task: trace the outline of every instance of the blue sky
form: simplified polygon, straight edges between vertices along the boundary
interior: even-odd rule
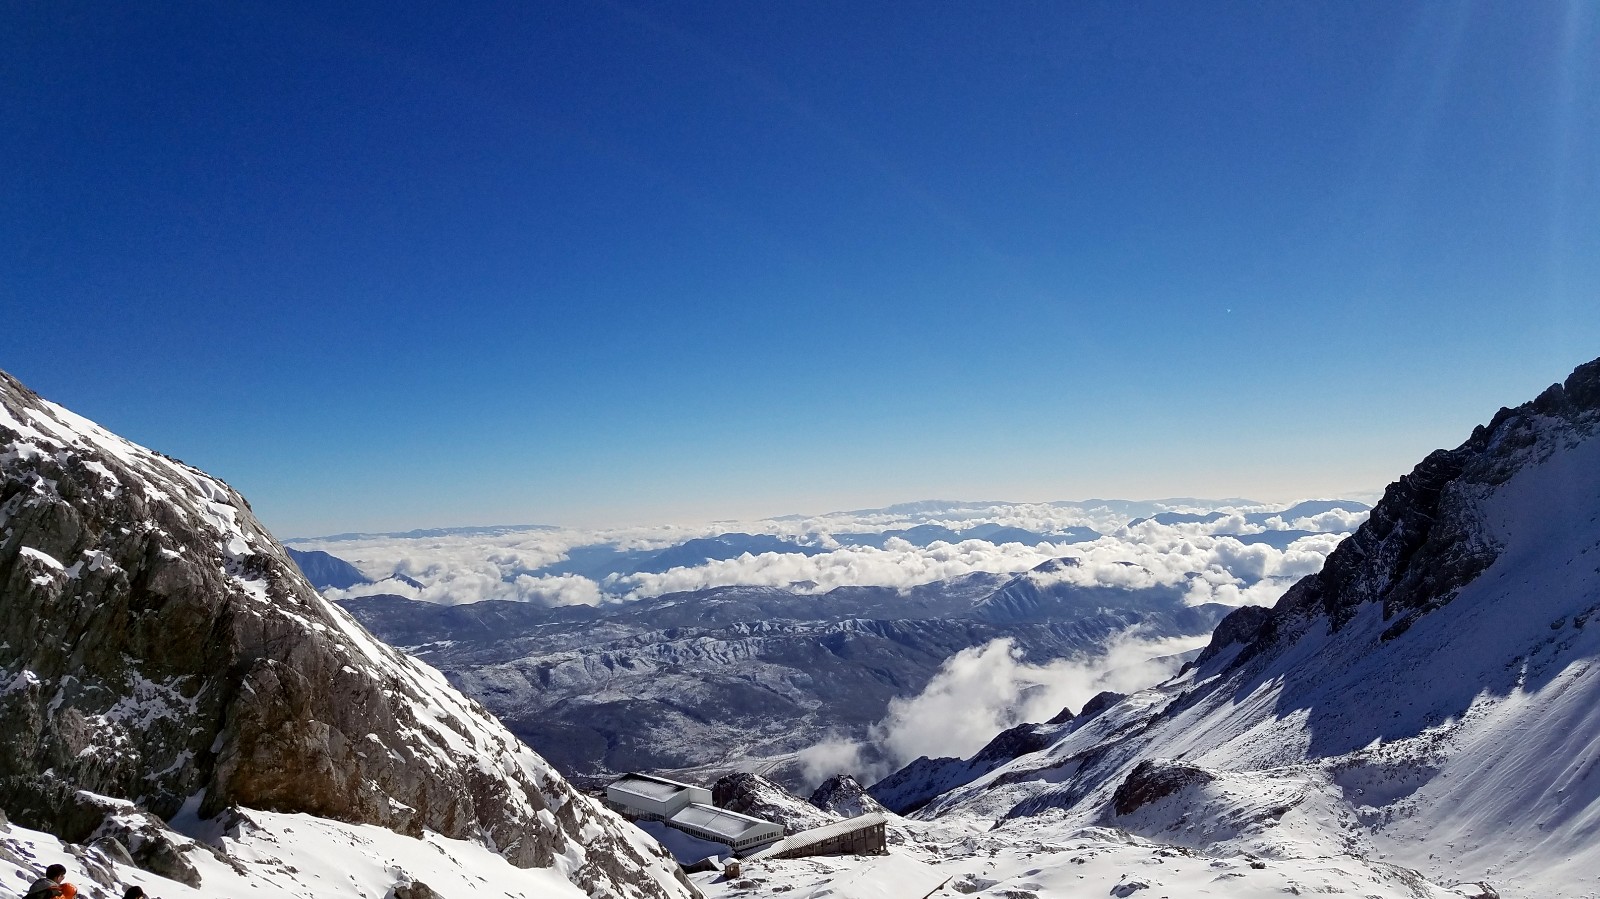
[[[1521,402],[1600,352],[1600,14],[1588,3],[633,3],[629,1],[494,4],[10,4],[0,14],[0,365],[46,396],[137,440],[230,479],[279,535],[509,522],[596,525],[824,511],[932,497],[1044,500],[1093,496],[1244,495],[1270,500],[1378,489],[1506,404]]]

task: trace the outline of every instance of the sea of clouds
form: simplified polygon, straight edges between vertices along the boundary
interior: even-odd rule
[[[299,550],[321,549],[352,563],[377,583],[326,593],[331,599],[385,593],[447,605],[501,599],[551,606],[610,603],[721,586],[760,585],[815,593],[853,585],[907,588],[981,572],[1003,575],[1025,572],[1053,558],[1074,558],[1079,564],[1037,576],[1069,580],[1078,585],[1136,588],[1184,584],[1190,602],[1221,602],[1236,605],[1273,603],[1295,579],[1317,570],[1339,540],[1363,520],[1366,513],[1338,510],[1289,521],[1275,515],[1255,524],[1244,516],[1271,512],[1277,507],[1182,505],[1161,506],[1175,512],[1225,512],[1214,521],[1170,524],[1135,519],[1126,508],[1113,505],[923,503],[897,509],[702,525],[600,530],[530,528],[456,534],[350,536],[290,541]],[[658,552],[688,540],[731,532],[776,536],[807,547],[809,552],[764,552],[657,572],[618,570],[595,577],[542,571],[586,547],[607,546],[619,552]],[[973,539],[919,546],[892,536],[881,546],[841,545],[837,535],[889,532],[929,523],[957,532],[988,524],[1049,534],[1086,526],[1105,535],[1089,542],[994,543]],[[1281,548],[1239,539],[1270,530],[1316,531]],[[402,575],[420,587],[392,579]]]

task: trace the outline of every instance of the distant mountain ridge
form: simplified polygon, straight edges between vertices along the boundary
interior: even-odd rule
[[[349,562],[322,551],[302,551],[286,547],[286,552],[309,582],[317,589],[338,588],[342,589],[372,583],[362,572]]]

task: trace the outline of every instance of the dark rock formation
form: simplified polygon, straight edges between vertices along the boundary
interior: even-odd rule
[[[1102,691],[1090,699],[1084,706],[1080,713],[1072,719],[1075,725],[1080,725],[1096,717],[1121,700],[1127,698],[1127,694],[1110,691]]]
[[[1256,639],[1272,616],[1271,609],[1261,606],[1244,606],[1231,613],[1220,622],[1209,643],[1188,667],[1200,667],[1219,655],[1229,647],[1237,645],[1248,645]]]
[[[448,836],[486,841],[519,866],[547,866],[562,858],[579,885],[597,894],[622,887],[655,897],[689,894],[689,887],[671,878],[665,858],[641,854],[620,821],[577,792],[480,708],[450,688],[438,673],[381,644],[316,593],[235,490],[194,468],[126,441],[40,398],[0,372],[0,608],[0,802],[20,823],[77,842],[103,826],[107,815],[77,800],[79,790],[130,802],[159,819],[169,820],[190,797],[204,797],[197,811],[208,818],[235,806],[311,814],[414,834],[426,827]]]
[[[1191,785],[1208,783],[1216,779],[1214,775],[1198,767],[1172,761],[1147,759],[1140,762],[1117,789],[1113,796],[1112,807],[1116,815],[1128,815],[1148,804],[1173,794]]]
[[[985,773],[1019,757],[1048,747],[1060,733],[1055,726],[1027,723],[1023,723],[1004,730],[983,747],[972,759],[969,764]]]
[[[899,814],[907,814],[918,809],[943,792],[971,781],[966,775],[968,768],[966,760],[953,757],[933,757],[922,756],[873,784],[868,790],[869,794],[886,808]]]
[[[873,798],[861,784],[848,774],[838,774],[819,785],[809,798],[810,804],[827,812],[846,818],[872,813],[882,813],[888,810]]]
[[[832,823],[836,818],[788,792],[778,784],[760,775],[752,773],[733,773],[716,780],[712,788],[714,804],[723,808],[783,825],[790,834]]]
[[[392,892],[393,899],[444,899],[439,894],[424,883],[419,881],[408,881],[396,885]]]

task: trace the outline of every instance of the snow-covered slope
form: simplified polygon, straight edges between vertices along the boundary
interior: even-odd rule
[[[1600,610],[1600,360],[1520,408],[1502,411],[1458,449],[1435,453],[1389,489],[1368,522],[1266,614],[1247,609],[1226,620],[1197,666],[1175,680],[1127,698],[1041,752],[1026,755],[933,802],[919,816],[997,821],[1007,828],[1108,826],[1193,850],[1306,860],[1323,855],[1362,858],[1411,867],[1440,883],[1489,883],[1504,896],[1600,897]]]
[[[238,808],[307,814],[421,837],[427,832],[489,846],[515,865],[550,869],[596,896],[675,897],[690,891],[655,844],[567,784],[548,764],[433,670],[384,645],[313,590],[235,490],[195,469],[118,437],[0,376],[0,630],[0,807],[16,822],[75,842],[113,836],[123,844],[185,843],[169,833],[144,836],[126,822],[119,800],[148,811],[144,829],[181,819],[192,832]]]
[[[448,839],[430,831],[411,838],[373,825],[351,824],[306,815],[253,811],[234,817],[230,829],[210,836],[219,854],[203,850],[189,852],[200,887],[157,875],[117,859],[101,845],[88,849],[63,842],[52,835],[16,826],[0,829],[0,891],[21,895],[47,864],[61,863],[69,870],[65,879],[89,899],[117,899],[132,884],[143,887],[147,895],[170,899],[206,899],[260,895],[316,899],[339,897],[414,899],[467,896],[495,899],[585,899],[586,894],[551,868],[518,868],[478,841]]]

